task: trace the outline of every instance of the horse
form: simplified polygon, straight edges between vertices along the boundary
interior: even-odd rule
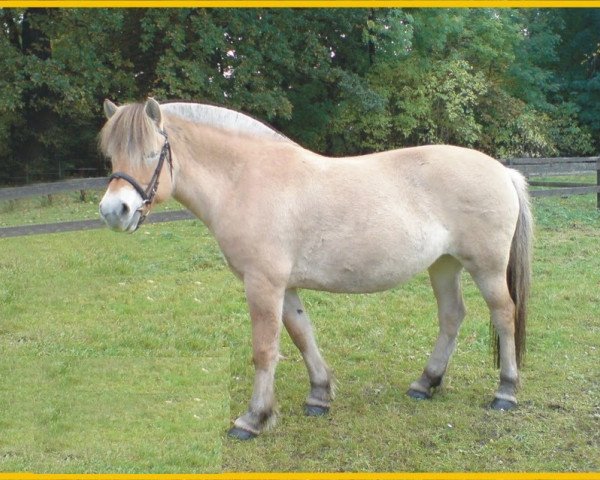
[[[274,379],[283,325],[304,359],[310,385],[304,412],[311,417],[328,414],[334,393],[332,372],[320,353],[307,311],[298,295],[299,288],[339,293],[371,293],[393,288],[427,268],[438,309],[439,335],[422,373],[410,386],[406,394],[415,399],[430,399],[442,382],[465,311],[461,289],[461,271],[466,270],[473,278],[488,307],[496,340],[500,380],[489,408],[508,411],[517,405],[518,372],[525,349],[525,329],[531,278],[532,221],[527,184],[522,175],[481,152],[456,146],[438,145],[412,147],[352,157],[330,158],[311,152],[265,124],[239,112],[215,106],[189,103],[162,103],[150,98],[145,102],[120,105],[106,100],[103,106],[107,120],[99,135],[100,150],[112,161],[113,174],[99,206],[101,219],[114,231],[135,232],[154,204],[173,197],[202,221],[215,238],[230,269],[243,283],[252,326],[253,391],[247,411],[236,419],[227,434],[242,440],[254,438],[274,423],[276,416]]]

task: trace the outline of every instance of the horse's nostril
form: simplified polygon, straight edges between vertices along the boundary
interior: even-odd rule
[[[128,214],[130,210],[129,206],[123,202],[121,210],[121,215],[124,216]]]

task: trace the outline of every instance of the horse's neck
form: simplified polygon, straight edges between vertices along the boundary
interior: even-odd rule
[[[273,141],[233,134],[221,129],[198,124],[194,124],[178,119],[172,119],[171,125],[167,124],[166,128],[171,131],[171,143],[175,159],[176,179],[174,197],[196,215],[210,228],[218,216],[224,201],[228,200],[235,192],[236,186],[248,162],[253,160],[251,152],[259,148],[269,149],[269,145],[278,143]]]

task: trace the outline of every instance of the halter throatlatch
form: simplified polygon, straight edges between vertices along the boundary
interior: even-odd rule
[[[167,134],[165,130],[159,130],[159,133],[164,136],[165,140],[161,150],[158,162],[152,177],[145,190],[134,178],[127,174],[122,172],[114,172],[109,178],[109,183],[114,179],[122,179],[126,181],[136,190],[143,200],[143,204],[137,211],[141,213],[137,224],[136,229],[143,223],[149,212],[156,195],[158,189],[160,173],[166,158],[169,165],[170,174],[172,179],[172,172],[173,166],[171,149]]]

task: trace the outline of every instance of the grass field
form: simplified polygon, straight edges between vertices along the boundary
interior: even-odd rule
[[[578,197],[535,199],[534,208],[537,221],[534,272],[528,343],[519,408],[511,413],[486,410],[499,378],[488,349],[488,311],[467,275],[464,279],[467,315],[446,382],[431,402],[415,402],[404,394],[410,382],[421,372],[436,336],[435,303],[425,274],[406,285],[382,294],[349,296],[306,291],[301,294],[313,320],[322,351],[338,380],[338,395],[328,417],[306,418],[301,408],[309,386],[302,360],[287,336],[283,334],[276,390],[281,414],[277,427],[251,442],[242,443],[225,437],[230,420],[245,410],[252,384],[250,329],[242,287],[225,266],[214,240],[197,220],[144,226],[136,235],[120,235],[104,230],[0,239],[0,471],[73,472],[147,472],[292,471],[600,471],[600,217],[592,195]],[[76,194],[0,204],[0,226],[96,217],[97,196],[82,204]]]

